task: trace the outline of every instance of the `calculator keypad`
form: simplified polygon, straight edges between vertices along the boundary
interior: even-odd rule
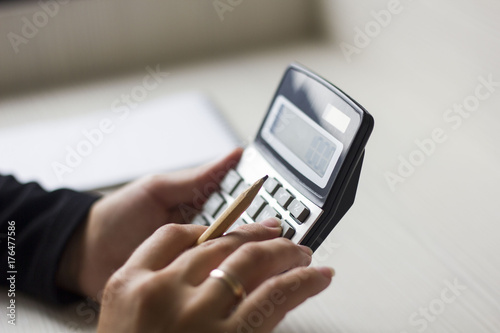
[[[228,207],[229,206],[227,202],[225,202],[219,209],[215,215],[214,218],[215,219],[219,218],[222,214]]]
[[[274,178],[271,177],[267,179],[263,186],[266,191],[270,194],[273,195],[278,189],[282,185]]]
[[[292,216],[296,218],[300,223],[303,223],[309,215],[310,211],[306,206],[296,199],[294,199],[289,206],[289,210]]]
[[[266,219],[274,217],[281,219],[283,215],[275,208],[279,207],[290,214],[283,217],[282,228],[283,228],[282,237],[290,239],[294,236],[296,232],[295,225],[304,223],[310,214],[310,210],[278,181],[275,178],[269,177],[263,186],[263,192],[255,198],[244,214],[233,224],[227,232],[232,231],[238,227],[253,222],[260,222]],[[212,194],[204,205],[203,210],[204,214],[198,214],[191,223],[195,224],[208,226],[224,212],[231,202],[230,197],[234,199],[238,196],[250,186],[235,170],[231,169],[227,174],[220,184],[221,192]]]
[[[221,189],[229,194],[233,194],[232,193],[240,183],[242,180],[241,176],[235,171],[236,170],[231,169],[222,181],[220,185]]]
[[[204,207],[204,211],[209,215],[213,217],[217,216],[216,215],[219,211],[223,204],[225,204],[225,199],[218,193],[213,193],[209,198],[205,204]]]
[[[283,231],[281,236],[289,239],[291,239],[295,233],[295,229],[291,226],[290,222],[289,222],[285,220],[282,225]]]
[[[197,225],[209,226],[209,222],[208,221],[203,215],[199,214],[195,216],[195,217],[191,223]]]
[[[260,222],[266,219],[274,217],[279,218],[281,218],[281,215],[273,208],[269,205],[266,205],[261,212],[257,217],[255,220],[256,222]]]
[[[267,202],[262,196],[258,195],[253,201],[246,211],[249,216],[253,219],[255,220],[255,219],[266,205],[267,205]]]
[[[281,206],[285,209],[287,208],[294,198],[292,194],[282,187],[281,186],[275,194],[274,197],[280,205]]]
[[[233,192],[232,195],[233,199],[234,198],[238,197],[241,193],[245,191],[250,185],[243,181],[242,182],[241,181]]]

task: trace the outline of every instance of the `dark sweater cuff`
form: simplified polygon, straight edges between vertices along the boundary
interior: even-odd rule
[[[52,222],[48,232],[45,236],[44,247],[43,251],[45,252],[36,263],[38,267],[34,270],[41,275],[41,289],[31,291],[43,299],[52,302],[64,304],[76,301],[82,297],[60,288],[56,285],[56,277],[61,259],[69,240],[77,228],[86,221],[91,206],[99,197],[93,194],[81,193],[63,189],[55,192],[67,192],[63,194],[64,200],[59,201],[55,210],[59,212]]]

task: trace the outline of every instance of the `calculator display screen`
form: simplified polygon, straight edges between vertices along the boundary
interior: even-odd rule
[[[284,145],[319,176],[323,177],[332,158],[336,149],[335,143],[325,135],[318,130],[319,126],[316,123],[308,122],[285,105],[283,104],[280,109],[271,128],[271,133]]]
[[[284,180],[318,206],[326,205],[328,198],[343,195],[339,190],[346,184],[361,154],[373,126],[373,118],[354,101],[333,85],[310,72],[297,66],[291,66],[286,72],[275,94],[265,118],[255,139],[254,145],[263,156],[272,168],[276,170]]]
[[[303,111],[284,96],[278,96],[270,111],[269,115],[265,121],[261,134],[267,143],[294,169],[317,186],[324,189],[330,178],[343,150],[343,144],[330,133],[312,119]]]

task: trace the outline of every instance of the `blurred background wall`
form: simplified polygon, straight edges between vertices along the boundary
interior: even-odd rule
[[[355,46],[356,28],[365,33],[366,25],[375,20],[385,20],[383,11],[395,10],[380,31],[374,30],[374,38],[369,38],[369,51],[382,57],[412,58],[422,64],[439,61],[436,54],[453,60],[446,68],[452,76],[456,72],[454,60],[473,57],[482,62],[494,62],[495,54],[485,49],[485,40],[492,45],[498,44],[498,34],[485,37],[483,31],[500,31],[498,2],[493,0],[468,1],[464,0],[419,1],[397,0],[352,1],[344,0],[210,0],[147,0],[143,1],[123,0],[89,0],[83,1],[47,0],[43,1],[9,1],[0,3],[0,94],[75,80],[140,69],[151,63],[174,63],[253,51],[309,40],[321,40],[342,52],[341,43],[346,43]],[[351,58],[360,57],[368,46],[362,46]],[[424,40],[427,50],[414,48]],[[383,40],[393,44],[389,50]],[[477,39],[478,32],[484,35]]]
[[[141,68],[152,63],[170,63],[216,56],[227,53],[237,53],[319,36],[321,23],[317,18],[319,2],[300,0],[254,0],[250,1],[236,0],[207,1],[203,0],[147,0],[143,1],[127,0],[100,0],[68,1],[49,0],[45,1],[6,2],[0,5],[0,91],[5,92],[70,80],[106,75],[124,70]]]

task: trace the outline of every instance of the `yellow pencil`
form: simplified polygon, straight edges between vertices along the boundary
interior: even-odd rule
[[[263,184],[267,180],[268,176],[266,176],[258,180],[246,190],[239,195],[235,200],[216,220],[197,240],[196,245],[198,245],[208,240],[222,236],[241,215],[250,205],[256,196]]]

